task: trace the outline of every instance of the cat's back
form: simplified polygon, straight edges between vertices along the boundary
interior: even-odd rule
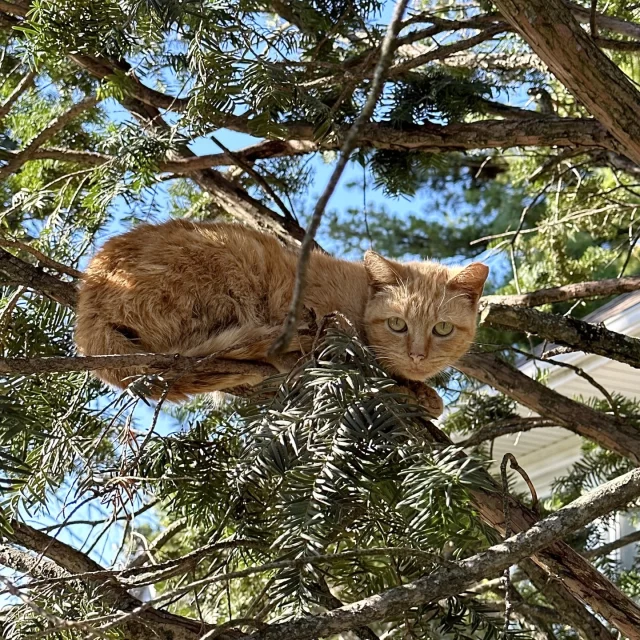
[[[130,231],[107,241],[90,262],[84,274],[77,305],[77,341],[82,348],[98,325],[126,326],[131,329],[129,333],[139,335],[149,350],[166,351],[180,339],[176,336],[195,336],[194,340],[220,326],[243,323],[255,318],[272,316],[272,306],[281,306],[280,297],[285,297],[292,284],[296,255],[284,249],[276,239],[239,225],[220,223],[203,223],[175,220],[157,225],[141,225]]]
[[[172,220],[161,224],[142,224],[129,231],[108,240],[89,263],[84,279],[85,287],[107,280],[120,282],[118,284],[133,286],[137,284],[133,279],[153,279],[157,277],[165,278],[175,276],[183,279],[191,274],[203,273],[210,275],[215,272],[211,269],[221,262],[242,264],[247,261],[253,263],[268,254],[273,256],[282,250],[275,239],[248,228],[233,224],[196,222],[181,220]]]

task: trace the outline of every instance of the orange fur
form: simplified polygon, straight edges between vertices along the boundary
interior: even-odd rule
[[[283,247],[275,238],[238,225],[176,220],[158,225],[141,225],[126,234],[110,239],[94,257],[84,275],[77,308],[76,342],[82,354],[178,353],[187,356],[204,356],[216,353],[227,359],[268,361],[269,347],[280,331],[289,305],[295,279],[297,253]],[[367,340],[388,372],[411,380],[424,380],[456,361],[469,348],[474,336],[477,304],[488,269],[478,263],[457,271],[434,262],[397,263],[367,251],[364,264],[336,259],[316,251],[310,261],[304,304],[319,318],[337,310],[347,317]],[[168,398],[176,400],[195,394],[255,383],[260,380],[234,375],[186,374],[175,378]],[[134,368],[96,371],[100,378],[122,389],[139,371]],[[385,323],[390,316],[403,317],[409,328],[405,334],[394,334]],[[450,338],[439,338],[431,334],[434,324],[447,321],[456,326]],[[417,350],[425,357],[418,365],[409,355]],[[300,351],[301,345],[295,340],[289,351]]]

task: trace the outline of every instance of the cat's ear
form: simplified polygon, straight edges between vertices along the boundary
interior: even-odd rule
[[[482,294],[484,285],[489,273],[489,268],[482,263],[476,262],[463,268],[453,277],[447,282],[447,288],[459,291],[468,296],[475,304]]]
[[[400,284],[402,275],[402,265],[388,260],[371,250],[367,250],[364,256],[364,264],[367,275],[369,285],[375,289],[380,289],[387,286]]]

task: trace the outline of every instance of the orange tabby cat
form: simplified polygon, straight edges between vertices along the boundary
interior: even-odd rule
[[[79,295],[75,338],[80,352],[86,355],[141,353],[176,353],[187,356],[205,356],[223,351],[222,358],[269,361],[268,350],[279,333],[290,303],[298,258],[297,253],[282,246],[275,238],[238,225],[176,220],[158,225],[141,225],[127,233],[109,240],[88,265]],[[457,360],[467,351],[475,335],[477,305],[489,269],[479,262],[455,270],[434,262],[397,263],[368,250],[362,263],[343,261],[315,251],[309,265],[304,305],[313,310],[318,318],[336,311],[347,317],[366,340],[388,373],[410,380],[424,381]],[[211,374],[195,372],[178,375],[172,384],[168,399],[179,400],[193,394],[258,383],[260,379],[234,374]],[[142,373],[135,368],[95,371],[100,378],[118,387],[126,387],[130,377]],[[288,350],[299,351],[302,347],[296,338]]]

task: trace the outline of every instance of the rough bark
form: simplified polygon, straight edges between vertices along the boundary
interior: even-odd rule
[[[575,599],[555,577],[549,575],[532,560],[527,558],[518,563],[538,591],[544,595],[548,602],[552,603],[555,610],[560,612],[562,620],[578,631],[585,640],[613,640],[614,637],[603,624],[584,607],[582,603]]]
[[[65,306],[74,308],[77,298],[77,291],[74,284],[63,281],[16,257],[0,247],[0,284],[20,285],[39,292]]]
[[[560,0],[496,0],[495,4],[503,15],[518,31],[559,80],[567,87],[622,145],[623,154],[640,165],[640,94],[625,73],[600,50],[586,31],[580,27],[568,6]]]
[[[572,317],[540,312],[533,309],[495,304],[486,304],[480,315],[481,323],[496,327],[510,329],[537,335],[557,344],[571,347],[576,350],[595,354],[625,363],[635,368],[640,368],[640,339],[609,330],[601,324],[592,324]]]
[[[482,309],[487,305],[507,305],[523,307],[534,307],[543,305],[587,298],[607,297],[635,291],[640,289],[640,276],[630,276],[626,277],[615,278],[571,284],[562,286],[544,289],[518,295],[491,295],[482,297],[480,304]]]
[[[640,431],[624,421],[591,408],[564,396],[534,380],[506,362],[490,353],[469,353],[455,365],[457,369],[504,393],[540,415],[577,434],[592,440],[604,448],[609,449],[640,464]]]
[[[131,367],[139,367],[154,372],[170,369],[174,372],[191,371],[205,371],[213,373],[259,374],[265,377],[277,375],[277,369],[268,364],[248,361],[228,360],[222,358],[212,359],[197,357],[187,357],[176,354],[142,354],[74,357],[63,357],[25,358],[0,359],[0,374],[29,374],[80,371],[90,371],[100,369],[113,369]]]

